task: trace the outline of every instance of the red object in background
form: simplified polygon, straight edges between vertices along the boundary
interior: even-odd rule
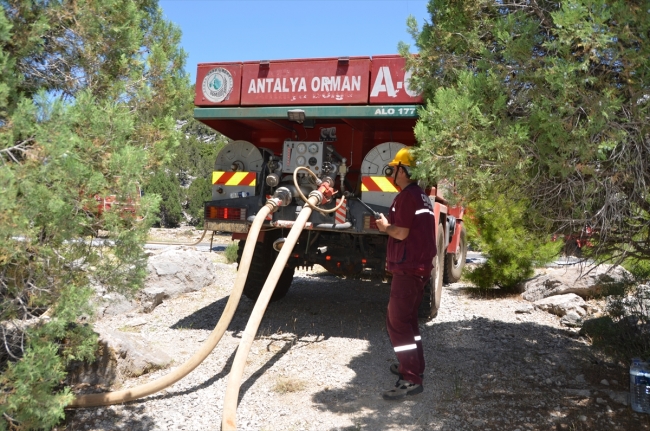
[[[121,215],[128,215],[135,216],[140,205],[140,199],[142,195],[142,191],[139,185],[137,185],[137,193],[134,197],[129,196],[123,201],[118,201],[117,196],[115,195],[110,195],[104,196],[97,194],[93,196],[94,199],[97,204],[96,208],[98,217],[102,215],[106,211],[115,210],[119,211]],[[142,217],[138,217],[138,220],[142,220]]]
[[[116,195],[111,195],[103,197],[95,194],[94,198],[97,203],[97,216],[101,216],[105,211],[110,211],[114,208],[119,210],[121,214],[128,214],[135,215],[138,207],[140,203],[139,198],[133,199],[129,198],[124,202],[118,202]]]
[[[591,241],[591,238],[594,232],[593,228],[589,225],[585,225],[582,231],[579,233],[564,235],[564,240],[565,244],[564,249],[565,254],[579,253],[583,247],[592,247],[593,245]],[[553,234],[551,238],[552,241],[556,241],[558,238],[558,234]]]

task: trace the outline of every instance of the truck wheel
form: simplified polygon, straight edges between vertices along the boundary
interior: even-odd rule
[[[437,253],[433,261],[433,268],[431,274],[431,278],[424,289],[423,298],[418,311],[419,317],[423,318],[432,319],[436,317],[440,306],[443,281],[444,249],[444,229],[442,224],[438,224],[436,235],[436,243]]]
[[[256,301],[259,296],[272,268],[278,254],[272,247],[273,242],[276,238],[267,232],[264,242],[257,242],[255,248],[249,271],[243,291],[243,294],[251,300]],[[295,267],[285,267],[278,281],[270,300],[272,302],[282,299],[287,293],[291,285],[293,279]],[[245,240],[240,240],[238,248],[237,259],[238,267],[240,262],[245,244]]]
[[[445,254],[444,279],[444,283],[454,283],[459,281],[465,264],[467,252],[467,243],[465,226],[461,226],[459,250],[454,254]]]

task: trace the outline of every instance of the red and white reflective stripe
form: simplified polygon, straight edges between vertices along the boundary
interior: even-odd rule
[[[338,208],[335,214],[335,223],[337,224],[341,224],[345,223],[346,219],[347,205],[347,201],[344,201],[342,205]],[[341,200],[337,198],[336,202],[336,206],[337,204],[337,207]]]
[[[397,354],[397,352],[401,352],[403,351],[417,349],[417,348],[416,344],[409,344],[411,345],[406,345],[402,346],[394,347],[394,350]]]
[[[414,339],[415,341],[419,341],[421,340],[421,336],[415,336]]]

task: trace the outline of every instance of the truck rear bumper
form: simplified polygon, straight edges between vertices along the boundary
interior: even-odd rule
[[[240,222],[218,221],[212,221],[206,220],[204,224],[204,228],[209,231],[215,231],[237,233],[247,233],[249,230],[250,224],[246,222]]]

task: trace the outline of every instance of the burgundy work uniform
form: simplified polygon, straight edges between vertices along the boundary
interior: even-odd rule
[[[388,220],[391,225],[409,229],[409,235],[402,241],[389,236],[387,250],[387,268],[393,274],[387,316],[387,328],[389,336],[399,362],[399,371],[403,379],[418,384],[423,384],[420,376],[424,371],[425,365],[422,344],[418,324],[418,308],[422,299],[423,290],[430,277],[436,252],[435,229],[435,217],[430,199],[416,183],[410,183],[396,197],[390,208]]]

